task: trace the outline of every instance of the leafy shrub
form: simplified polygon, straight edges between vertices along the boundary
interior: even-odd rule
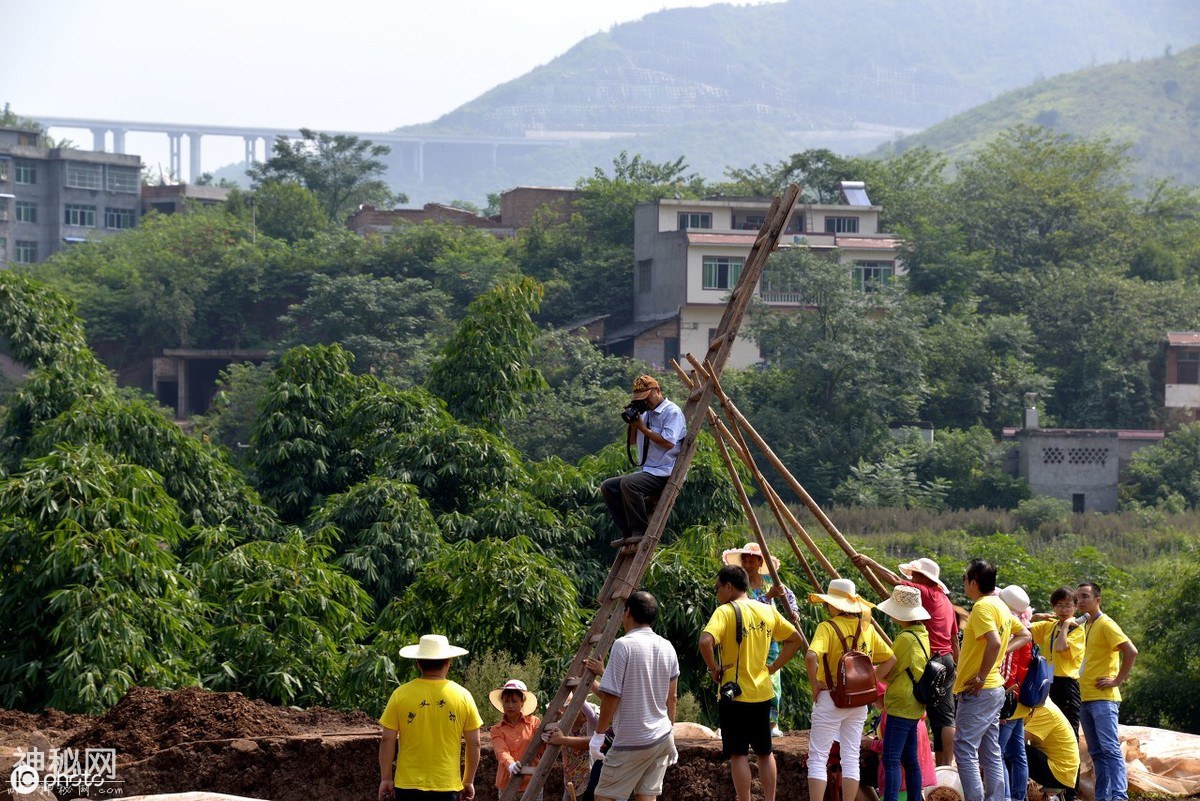
[[[1064,522],[1071,515],[1071,508],[1069,502],[1059,499],[1046,496],[1041,496],[1021,501],[1013,514],[1018,524],[1027,531],[1036,532],[1047,524]]]

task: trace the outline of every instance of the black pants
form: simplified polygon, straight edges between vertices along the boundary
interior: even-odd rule
[[[1079,729],[1079,717],[1081,706],[1080,687],[1077,679],[1054,675],[1048,696],[1063,713],[1077,738]]]
[[[653,475],[642,471],[610,478],[604,481],[601,486],[602,495],[611,516],[624,537],[643,535],[648,525],[648,518],[654,506],[647,507],[646,500],[648,496],[658,496],[666,485],[667,477]]]
[[[1072,801],[1075,797],[1074,787],[1064,787],[1064,783],[1054,775],[1049,766],[1047,756],[1040,750],[1031,744],[1025,744],[1028,772],[1028,777],[1042,787],[1044,791],[1060,788],[1064,789],[1067,801]]]
[[[396,801],[457,801],[460,793],[451,791],[428,791],[400,788],[395,788],[394,795]]]

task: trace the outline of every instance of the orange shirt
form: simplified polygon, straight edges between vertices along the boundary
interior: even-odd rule
[[[496,787],[503,790],[511,778],[508,768],[514,762],[520,761],[533,738],[540,727],[541,721],[536,715],[523,716],[517,724],[509,724],[504,719],[490,728],[493,749],[497,759]],[[527,775],[522,777],[521,790],[527,786],[531,777]]]

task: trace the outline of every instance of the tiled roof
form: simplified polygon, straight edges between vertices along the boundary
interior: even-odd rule
[[[1164,438],[1164,432],[1160,430],[1127,430],[1093,429],[1036,428],[1029,431],[1035,433],[1051,436],[1059,435],[1116,434],[1119,440],[1160,440]],[[1018,436],[1027,430],[1017,427],[1004,427],[1001,434],[1005,438],[1010,438]]]
[[[1169,346],[1200,346],[1200,332],[1167,332],[1167,342]]]

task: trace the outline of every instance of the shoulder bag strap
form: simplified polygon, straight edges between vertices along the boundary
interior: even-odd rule
[[[737,655],[735,659],[735,675],[734,682],[737,683],[740,676],[740,648],[743,638],[743,624],[742,613],[737,603],[733,601],[729,602],[733,609],[735,618],[735,639],[737,646]]]

